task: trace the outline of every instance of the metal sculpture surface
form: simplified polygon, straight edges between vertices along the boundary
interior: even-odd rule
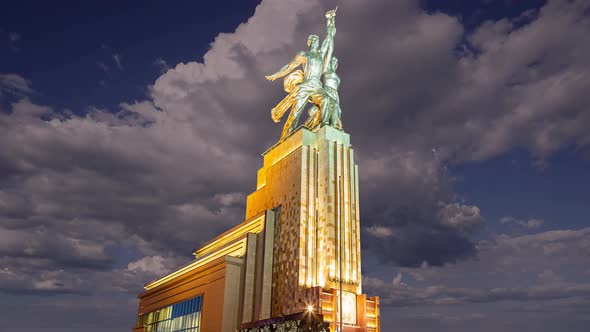
[[[272,110],[271,114],[273,121],[279,122],[287,110],[291,110],[285,123],[281,137],[281,141],[289,136],[297,126],[298,120],[308,103],[314,104],[309,110],[309,117],[305,124],[309,129],[314,130],[325,125],[329,125],[341,129],[339,97],[337,89],[340,83],[340,78],[335,72],[338,64],[337,59],[332,55],[336,30],[335,21],[336,9],[326,12],[327,26],[327,34],[320,48],[318,35],[309,35],[308,40],[309,50],[299,52],[294,59],[275,73],[265,77],[272,81],[287,75],[284,79],[284,89],[288,94]],[[301,65],[303,69],[295,69]]]

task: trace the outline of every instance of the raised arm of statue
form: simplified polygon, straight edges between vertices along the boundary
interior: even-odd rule
[[[271,75],[265,76],[266,79],[272,81],[276,80],[276,79],[284,76],[291,72],[297,67],[300,65],[304,65],[306,63],[307,59],[304,52],[299,52],[296,57],[292,60],[287,65],[283,66],[280,70],[275,73]]]
[[[336,9],[328,11],[325,16],[327,20],[327,33],[321,47],[321,51],[325,61],[324,69],[325,69],[333,50],[334,39],[336,32],[335,22],[335,18],[337,7]]]
[[[327,70],[333,54],[333,39],[332,37],[332,42],[328,44],[327,49],[324,51],[323,49],[322,51],[324,62],[323,66],[322,73],[325,73]],[[328,39],[328,37],[325,38]]]

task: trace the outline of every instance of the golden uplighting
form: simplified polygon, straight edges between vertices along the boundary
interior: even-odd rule
[[[237,239],[242,237],[248,233],[252,233],[257,234],[261,232],[264,227],[265,218],[265,214],[261,214],[261,215],[243,223],[225,232],[207,243],[195,252],[194,251],[193,255],[198,258],[216,251],[220,248]]]
[[[246,251],[247,239],[245,236],[244,238],[219,250],[199,259],[197,259],[176,271],[150,283],[143,287],[147,290],[152,289],[167,282],[196,269],[214,260],[224,256],[243,257]]]

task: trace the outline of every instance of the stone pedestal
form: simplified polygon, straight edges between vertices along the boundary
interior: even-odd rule
[[[277,223],[275,227],[272,299],[271,313],[273,317],[304,311],[310,305],[318,309],[325,308],[335,312],[333,305],[322,304],[323,292],[340,289],[341,279],[343,291],[358,296],[362,295],[361,277],[360,234],[358,190],[358,169],[355,163],[349,135],[342,131],[325,125],[315,133],[303,128],[264,153],[264,164],[258,172],[257,190],[247,197],[246,219],[268,209],[278,208]],[[363,318],[357,322],[367,321]]]

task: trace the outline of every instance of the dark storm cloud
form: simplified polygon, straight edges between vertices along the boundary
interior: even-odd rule
[[[479,252],[478,258],[460,262],[455,265],[436,268],[425,264],[419,267],[402,269],[390,283],[379,278],[367,277],[362,280],[367,290],[381,293],[381,305],[394,307],[435,305],[444,306],[471,303],[493,303],[503,301],[540,302],[569,299],[569,307],[583,308],[590,294],[590,284],[583,275],[588,273],[586,261],[590,250],[590,228],[579,230],[551,231],[521,236],[512,236],[502,235],[490,240],[479,241],[477,245]],[[510,285],[514,285],[517,280],[528,280],[518,287],[506,286],[506,278],[511,279]],[[549,302],[545,305],[555,306],[555,302]]]
[[[456,204],[452,189],[452,179],[444,170],[444,164],[489,158],[517,146],[525,146],[540,159],[567,144],[586,145],[590,139],[584,124],[588,122],[590,99],[584,92],[590,85],[588,72],[590,55],[588,36],[590,20],[582,14],[589,5],[581,1],[551,1],[535,15],[484,23],[471,33],[465,34],[458,20],[440,13],[428,14],[418,9],[414,3],[401,1],[359,5],[353,16],[343,15],[339,22],[337,55],[348,80],[344,80],[342,86],[344,122],[353,136],[363,178],[361,186],[362,222],[368,226],[390,227],[392,235],[365,242],[384,260],[410,265],[420,264],[421,259],[439,264],[467,257],[475,252],[474,244],[467,235],[469,230],[450,226],[443,207]],[[472,226],[480,225],[483,219],[476,217]],[[372,50],[368,54],[358,49]]]
[[[406,287],[401,290],[394,291],[391,298],[387,298],[382,301],[382,305],[387,306],[432,305],[453,305],[463,303],[488,303],[504,301],[519,301],[528,302],[558,300],[558,299],[582,297],[584,298],[590,295],[590,285],[586,284],[559,284],[557,285],[552,285],[529,287],[507,288],[452,288],[433,286],[425,288]],[[387,287],[387,285],[382,285],[376,282],[375,286],[381,291]],[[581,301],[580,305],[588,302],[586,301]]]
[[[90,271],[111,270],[115,259],[109,249],[124,247],[139,251],[145,255],[158,254],[169,262],[182,263],[170,255],[186,255],[201,242],[241,220],[243,212],[243,202],[234,200],[235,192],[229,191],[232,175],[221,177],[228,167],[210,165],[207,170],[201,162],[205,153],[198,151],[191,152],[188,141],[185,149],[179,148],[180,140],[169,143],[166,133],[154,138],[155,143],[144,136],[143,131],[150,131],[149,127],[137,126],[124,117],[103,114],[97,110],[83,118],[73,116],[65,119],[42,120],[40,116],[52,114],[51,108],[37,106],[26,100],[13,104],[11,114],[1,115],[3,147],[0,153],[1,168],[11,170],[4,174],[0,195],[0,234],[3,238],[0,253],[5,258],[15,258],[5,261],[6,271],[0,288],[10,292],[35,293],[59,293],[86,292],[90,284],[78,280],[95,280],[100,285],[111,285],[111,278],[98,278]],[[174,266],[166,263],[166,269],[152,269],[151,273],[144,272],[122,285],[119,289],[138,291],[140,286],[158,273],[163,274]],[[140,116],[143,111],[158,114],[151,104],[122,105],[126,111],[131,110]],[[228,191],[209,189],[215,185],[222,186],[225,181]],[[218,182],[208,178],[218,169]],[[177,155],[165,157],[158,149]],[[169,146],[177,147],[179,151],[170,151]],[[200,174],[201,180],[188,174]],[[189,129],[182,134],[192,135]],[[79,278],[65,278],[69,274]],[[44,264],[33,264],[37,260]]]
[[[34,229],[18,230],[0,229],[0,255],[7,257],[30,258],[39,258],[53,260],[56,265],[67,267],[75,266],[80,267],[106,268],[110,266],[111,259],[104,250],[104,246],[97,243],[69,237],[62,234],[56,233],[43,227],[38,227]]]
[[[436,227],[427,222],[423,222],[412,217],[413,225],[394,227],[396,235],[389,238],[380,240],[366,246],[376,253],[382,253],[379,260],[384,263],[394,263],[403,266],[419,266],[424,262],[434,265],[440,265],[469,257],[476,254],[476,248],[474,243],[467,237],[448,229]]]

